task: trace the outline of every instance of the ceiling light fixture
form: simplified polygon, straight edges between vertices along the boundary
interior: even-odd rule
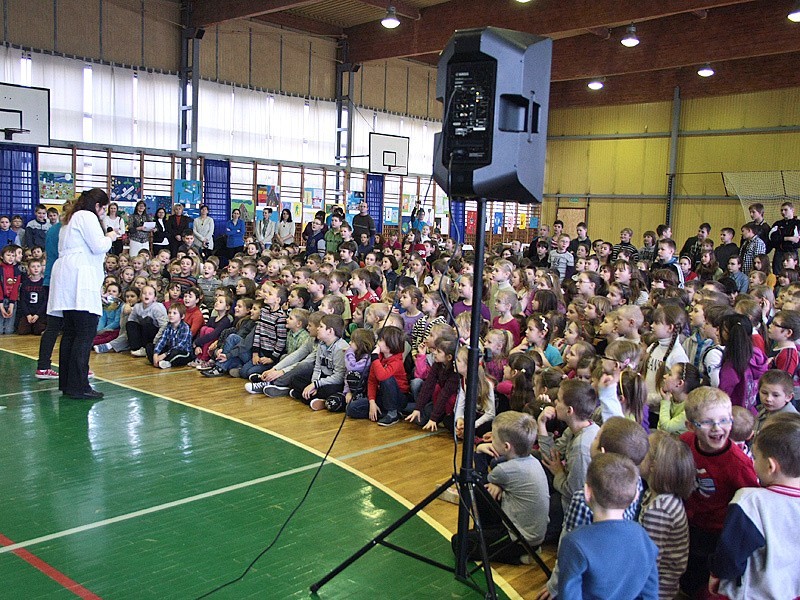
[[[637,46],[640,42],[639,38],[637,37],[635,25],[632,24],[627,27],[626,31],[626,35],[621,39],[621,44],[627,47],[631,48]]]
[[[595,91],[601,90],[604,86],[605,78],[595,78],[597,79],[590,80],[587,86],[590,90]]]
[[[705,78],[713,76],[715,73],[714,69],[711,67],[710,63],[706,63],[706,64],[698,69],[697,72],[698,75]]]
[[[399,26],[400,22],[397,16],[396,10],[394,6],[389,6],[387,10],[386,16],[382,19],[381,23],[385,28],[389,29],[393,29]]]
[[[517,2],[522,4],[530,2],[532,0],[516,0]]]
[[[796,2],[792,10],[787,16],[789,20],[796,23],[800,21],[800,2]]]

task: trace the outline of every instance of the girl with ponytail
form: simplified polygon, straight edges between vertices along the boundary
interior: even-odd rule
[[[756,414],[756,402],[758,394],[758,380],[769,368],[766,356],[758,347],[754,346],[752,339],[752,324],[745,315],[733,314],[723,317],[720,328],[720,343],[725,347],[720,372],[719,388],[728,394],[734,406],[741,406]]]
[[[681,307],[673,305],[659,306],[654,312],[652,330],[657,341],[650,346],[647,351],[647,356],[642,366],[648,392],[648,404],[657,408],[654,414],[658,414],[658,408],[661,398],[659,392],[661,381],[666,370],[671,369],[675,364],[683,362],[690,362],[682,346],[678,343],[680,334],[687,325],[687,317],[685,312]]]

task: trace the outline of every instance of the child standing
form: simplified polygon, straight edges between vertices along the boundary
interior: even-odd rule
[[[366,397],[348,399],[347,413],[350,418],[368,418],[382,426],[391,426],[399,421],[399,411],[403,410],[408,403],[410,390],[405,369],[403,365],[403,354],[405,343],[405,333],[397,327],[387,326],[378,331],[378,355],[370,366],[367,384]]]
[[[685,503],[690,530],[690,544],[688,567],[680,581],[681,590],[691,597],[707,584],[709,576],[707,562],[718,541],[728,509],[728,505],[737,490],[743,487],[757,487],[757,479],[752,462],[729,438],[733,421],[731,400],[723,390],[707,387],[700,387],[690,393],[686,401],[687,431],[679,437],[690,449],[694,459],[696,475],[696,487]]]
[[[648,348],[647,357],[643,365],[648,394],[648,405],[657,408],[660,404],[659,383],[664,373],[678,363],[689,361],[683,348],[678,342],[680,334],[685,326],[687,321],[685,311],[680,307],[673,305],[661,306],[654,311],[652,331],[657,341]],[[658,410],[653,410],[654,415],[658,415]]]
[[[146,346],[148,361],[162,369],[166,369],[176,366],[184,366],[190,362],[192,355],[192,339],[191,330],[184,320],[186,309],[182,304],[176,303],[168,309],[168,324],[164,329],[161,337],[155,345],[151,343]]]
[[[766,372],[759,380],[759,389],[760,405],[757,412],[754,430],[756,435],[775,415],[787,413],[794,414],[799,413],[792,403],[793,385],[792,379],[785,371],[773,369]]]
[[[733,498],[716,550],[709,560],[713,576],[711,586],[725,597],[735,600],[750,598],[795,598],[800,596],[800,575],[795,566],[800,546],[796,533],[800,510],[800,417],[796,415],[782,415],[767,424],[756,438],[754,446],[755,468],[762,488],[753,487],[738,490]]]
[[[659,413],[658,430],[673,434],[680,434],[686,431],[686,422],[685,403],[689,393],[700,386],[700,373],[692,364],[683,362],[674,365],[664,376],[660,391],[661,399]]]
[[[15,317],[15,309],[19,299],[19,293],[22,277],[21,272],[17,264],[15,246],[6,246],[2,251],[2,263],[0,263],[0,272],[2,287],[2,305],[0,305],[0,335],[14,333]]]
[[[576,529],[563,537],[558,552],[559,574],[558,598],[655,598],[658,594],[657,548],[639,524],[623,519],[623,514],[637,494],[639,477],[638,470],[630,459],[613,453],[596,456],[586,473],[586,499],[593,512],[593,523]],[[608,553],[611,547],[625,548],[626,552]],[[630,560],[629,556],[637,556],[635,561]]]
[[[28,261],[28,270],[27,275],[23,277],[19,292],[19,323],[17,333],[21,335],[31,334],[40,335],[45,331],[47,323],[47,315],[48,287],[45,286],[42,274],[43,268],[41,260],[32,259]],[[113,284],[119,296],[119,286]]]
[[[642,475],[648,483],[648,489],[644,494],[639,521],[659,550],[657,561],[659,580],[659,598],[674,599],[678,592],[680,576],[685,572],[689,554],[689,528],[683,502],[694,490],[695,467],[691,452],[685,444],[663,431],[655,431],[649,437],[649,451],[641,466]]]
[[[720,328],[720,339],[725,348],[720,374],[719,388],[727,393],[734,405],[742,406],[756,414],[757,387],[758,380],[768,368],[767,358],[762,351],[753,345],[752,336],[752,324],[746,316],[735,314],[723,317]]]

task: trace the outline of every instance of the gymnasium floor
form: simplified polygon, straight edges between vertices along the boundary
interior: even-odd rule
[[[247,395],[239,381],[226,378],[207,380],[191,369],[157,370],[127,355],[92,356],[97,386],[106,396],[98,402],[62,400],[56,382],[33,379],[38,338],[10,336],[0,339],[0,369],[6,384],[0,387],[0,482],[4,501],[0,516],[0,598],[195,598],[238,575],[269,542],[299,501],[341,422],[341,415],[313,413],[296,401]],[[309,587],[450,475],[453,445],[446,435],[431,435],[402,424],[386,429],[363,422],[347,422],[308,498],[276,544],[241,581],[217,593],[211,598],[275,598],[310,597]],[[443,571],[378,546],[321,589],[318,597],[477,598],[482,596]],[[421,518],[414,518],[389,539],[448,565],[453,563],[448,539],[455,526],[456,507],[437,500]],[[531,597],[544,580],[540,571],[522,567],[501,567],[494,575],[505,597]]]

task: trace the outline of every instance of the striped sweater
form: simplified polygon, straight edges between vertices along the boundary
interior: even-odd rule
[[[688,521],[682,500],[673,494],[655,494],[650,489],[645,493],[639,521],[659,550],[657,561],[659,580],[659,599],[670,600],[676,596],[679,588],[679,579],[686,569],[689,552],[689,538]]]
[[[285,312],[281,310],[272,311],[266,306],[261,310],[259,320],[256,326],[253,342],[253,353],[257,353],[262,357],[267,357],[272,358],[273,363],[277,362],[286,349],[287,335],[287,330],[286,326],[287,316]]]

